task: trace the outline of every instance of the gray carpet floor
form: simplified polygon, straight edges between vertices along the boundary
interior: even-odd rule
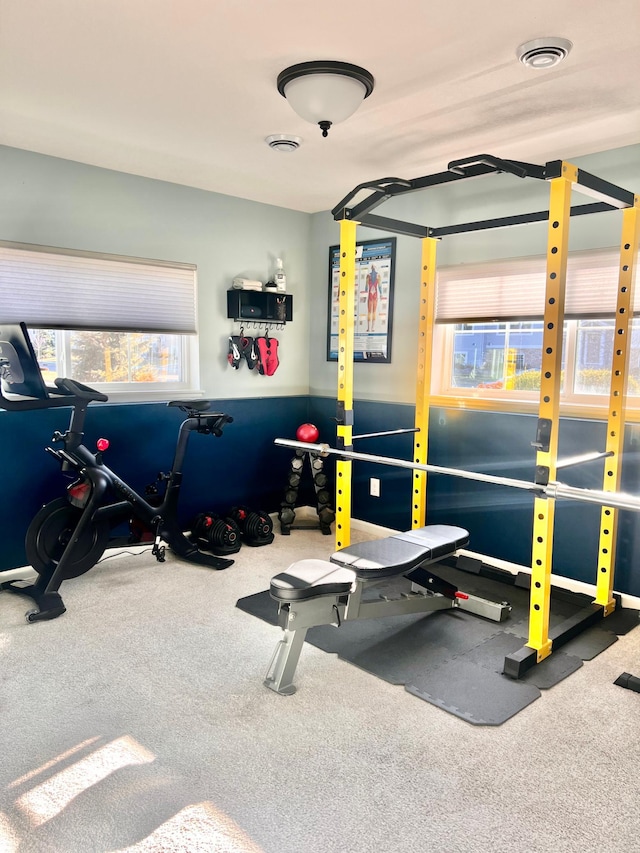
[[[612,684],[623,670],[640,674],[640,631],[633,630],[500,727],[477,727],[306,643],[297,672],[298,693],[288,698],[274,694],[262,682],[281,630],[237,609],[236,600],[267,589],[270,577],[299,558],[330,556],[334,540],[315,530],[296,530],[265,548],[242,548],[233,567],[218,573],[169,559],[158,565],[149,553],[114,557],[61,587],[68,612],[57,620],[29,625],[24,621],[28,600],[0,593],[0,712],[3,720],[0,771],[0,852],[11,853],[121,853],[127,851],[207,851],[211,853],[418,853],[543,853],[595,850],[612,853],[640,850],[640,695]]]

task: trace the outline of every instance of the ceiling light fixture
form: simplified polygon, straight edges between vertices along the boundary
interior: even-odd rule
[[[282,152],[291,152],[297,150],[300,146],[302,139],[297,136],[292,136],[284,134],[275,134],[267,137],[265,140],[270,148]]]
[[[321,128],[323,137],[326,137],[331,126],[348,118],[356,111],[364,99],[370,95],[374,87],[374,78],[369,72],[358,66],[343,62],[326,60],[306,62],[291,66],[280,73],[277,79],[277,88],[281,95],[286,98],[295,112],[302,118],[312,123],[317,123]]]
[[[555,66],[565,59],[572,47],[572,42],[567,39],[558,37],[541,37],[526,42],[518,46],[516,54],[520,62],[529,68],[537,70],[547,69]]]

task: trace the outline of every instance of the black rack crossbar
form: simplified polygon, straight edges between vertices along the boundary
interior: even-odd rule
[[[386,186],[384,192],[379,188],[374,190],[370,196],[351,208],[346,206],[362,189],[371,188],[372,184],[360,184],[343,199],[331,211],[335,220],[347,219],[360,221],[368,212],[376,207],[383,201],[394,196],[416,191],[487,174],[495,173],[496,169],[483,166],[474,167],[465,174],[457,174],[450,171],[442,172],[395,184]]]
[[[464,177],[472,176],[472,169],[482,165],[487,166],[490,172],[502,172],[511,174],[519,178],[533,177],[538,179],[545,180],[544,167],[520,161],[507,160],[490,155],[483,154],[453,161],[448,164],[448,170]]]
[[[358,222],[363,226],[406,236],[439,238],[456,234],[469,233],[493,229],[497,229],[529,224],[548,220],[549,210],[543,210],[529,213],[434,228],[371,214],[359,218]],[[584,205],[577,205],[571,208],[571,217],[615,210],[619,208],[603,202],[598,202]]]
[[[548,211],[543,211],[475,222],[434,228],[371,215],[371,211],[392,197],[445,184],[496,173],[507,173],[520,178],[531,178],[548,181],[561,176],[563,161],[549,161],[543,166],[512,160],[505,160],[484,154],[450,162],[446,171],[409,180],[389,177],[360,184],[344,197],[331,211],[335,220],[351,220],[367,226],[403,235],[422,237],[428,236],[435,237],[527,224],[548,219]],[[583,170],[578,168],[574,190],[599,200],[594,204],[572,206],[571,215],[582,215],[632,207],[636,201],[633,193]],[[362,190],[370,190],[370,194],[356,205],[349,207],[350,203]]]
[[[378,216],[374,214],[369,214],[362,217],[357,221],[363,226],[407,236],[422,237],[432,236],[432,229],[426,226],[406,222],[385,217]]]
[[[367,210],[371,210],[388,198],[395,194],[405,192],[410,190],[411,181],[395,177],[388,177],[362,183],[358,185],[343,198],[331,211],[335,219],[349,218],[343,215],[344,210],[350,201],[357,195],[364,190],[368,189],[372,191],[370,196],[361,204],[365,204]],[[359,206],[352,209],[358,211]]]
[[[436,238],[455,234],[502,228],[528,224],[548,220],[549,210],[497,218],[429,229],[429,236]],[[603,202],[584,205],[578,205],[571,208],[570,215],[576,216],[613,210],[618,208]]]
[[[577,180],[573,187],[574,190],[581,193],[606,202],[616,209],[631,207],[635,204],[634,194],[610,182],[600,178],[578,167],[577,174]],[[562,161],[549,161],[545,167],[545,174],[547,181],[562,176]]]
[[[582,170],[578,168],[578,180],[575,186],[576,191],[604,201],[618,209],[633,207],[635,199],[633,193],[598,177]]]
[[[383,178],[376,181],[361,183],[343,198],[331,211],[335,220],[347,219],[360,221],[360,218],[388,198],[399,195],[445,184],[496,173],[506,172],[519,177],[532,177],[545,180],[545,168],[536,165],[517,161],[502,160],[486,154],[449,163],[446,171],[409,180],[397,178]],[[371,195],[350,209],[347,206],[357,194],[366,189],[372,190]]]
[[[406,181],[399,181],[385,186],[384,193],[379,189],[350,209],[345,205],[360,191],[368,185],[360,184],[332,210],[335,220],[346,219],[361,221],[364,216],[384,201],[392,197],[466,179],[495,173],[496,169],[483,164],[468,167],[466,173],[457,173],[450,170]]]
[[[361,184],[356,187],[331,210],[335,220],[348,219],[361,221],[361,217],[376,207],[383,201],[394,196],[416,191],[439,185],[455,182],[496,172],[495,168],[484,165],[472,166],[463,174],[446,171],[406,181],[399,179],[392,179],[396,182],[382,186],[387,179]],[[346,206],[360,192],[365,189],[372,189],[371,195],[350,209]]]

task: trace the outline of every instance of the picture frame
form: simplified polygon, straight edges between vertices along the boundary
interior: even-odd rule
[[[360,241],[356,243],[354,363],[391,363],[396,237],[390,237],[374,240]],[[331,246],[329,250],[327,361],[338,361],[340,256],[340,246]]]

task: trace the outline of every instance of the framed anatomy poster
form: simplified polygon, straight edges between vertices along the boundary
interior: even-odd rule
[[[396,237],[383,239],[358,242],[356,246],[354,361],[358,363],[387,363],[391,361],[391,348]],[[327,347],[327,361],[338,361],[340,254],[340,246],[332,246],[329,251],[329,303]]]

